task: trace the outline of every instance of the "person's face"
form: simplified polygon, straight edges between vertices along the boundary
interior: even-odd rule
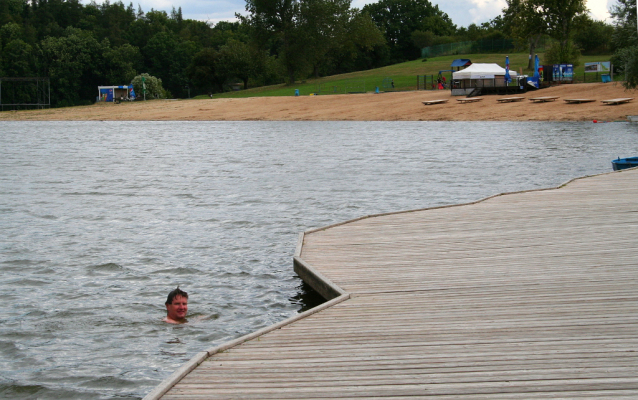
[[[184,319],[187,313],[188,307],[188,299],[182,296],[178,295],[173,298],[172,304],[166,305],[167,311],[167,318],[174,320],[180,320]]]

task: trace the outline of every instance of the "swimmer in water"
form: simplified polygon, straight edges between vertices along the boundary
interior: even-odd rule
[[[178,288],[170,292],[165,303],[167,311],[167,317],[162,321],[169,323],[176,324],[187,323],[186,317],[185,319],[188,309],[188,294]]]

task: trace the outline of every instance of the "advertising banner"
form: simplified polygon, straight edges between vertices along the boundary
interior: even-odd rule
[[[553,81],[561,81],[563,82],[568,81],[573,81],[573,64],[553,64]]]
[[[607,62],[593,62],[585,63],[585,73],[599,72],[602,73],[609,73],[611,69],[611,65],[610,61],[605,61]]]

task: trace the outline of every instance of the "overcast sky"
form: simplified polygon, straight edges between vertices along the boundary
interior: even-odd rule
[[[183,18],[207,21],[214,23],[223,20],[235,21],[235,13],[245,13],[245,0],[240,0],[122,0],[125,5],[132,2],[135,7],[139,4],[145,12],[152,8],[156,10],[166,10],[169,14],[172,8],[182,7]],[[473,23],[479,24],[490,20],[501,13],[506,4],[506,0],[449,0],[438,2],[434,0],[430,0],[433,4],[437,4],[442,11],[446,12],[458,27],[467,26]],[[616,4],[616,0],[585,0],[593,20],[605,20],[609,18],[608,10],[612,5]],[[366,4],[376,2],[371,0],[352,0],[352,7],[361,8]],[[86,4],[90,1],[85,0]]]

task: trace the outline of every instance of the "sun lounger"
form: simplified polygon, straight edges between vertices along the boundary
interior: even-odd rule
[[[483,100],[483,98],[479,97],[476,97],[472,98],[464,98],[458,99],[456,100],[462,103],[468,103],[477,102]]]
[[[547,102],[554,101],[560,97],[556,96],[546,96],[544,97],[540,97],[532,98],[528,99],[533,102]]]
[[[440,99],[442,100],[437,100],[423,101],[423,104],[426,105],[430,105],[446,103],[448,102],[448,99]]]
[[[578,104],[583,103],[594,102],[597,100],[593,99],[565,99],[563,100],[569,104]]]
[[[500,98],[496,100],[501,103],[515,102],[519,102],[523,100],[525,98],[523,97],[509,97],[505,98]]]
[[[633,100],[633,98],[616,98],[618,99],[602,100],[601,102],[608,105],[616,105],[620,104],[627,103]]]

